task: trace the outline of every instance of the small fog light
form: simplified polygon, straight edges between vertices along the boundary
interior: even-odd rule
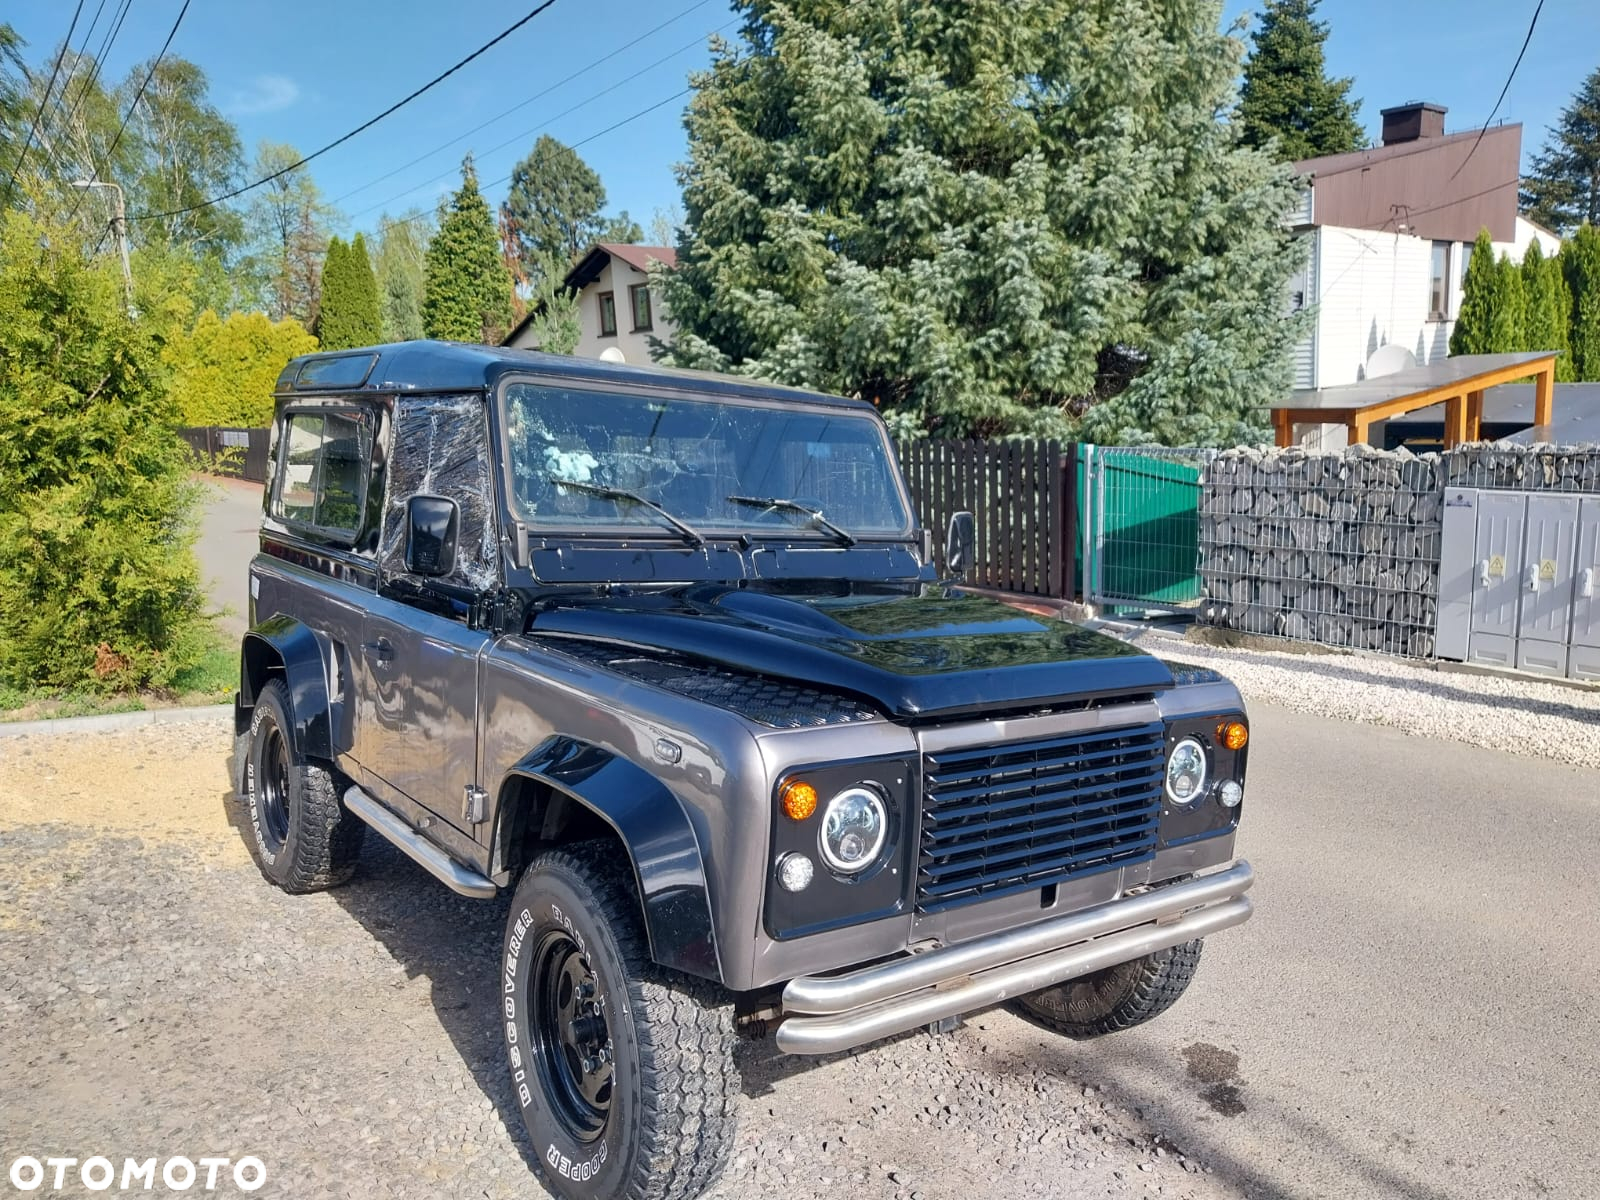
[[[1242,800],[1242,786],[1238,781],[1228,780],[1223,783],[1219,790],[1219,799],[1222,805],[1230,808],[1238,806]]]
[[[777,876],[782,887],[791,892],[799,892],[805,889],[813,879],[814,865],[806,855],[798,853],[788,853],[781,857],[777,864]]]

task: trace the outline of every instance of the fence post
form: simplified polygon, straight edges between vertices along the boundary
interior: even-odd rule
[[[1052,517],[1054,536],[1053,551],[1056,567],[1055,596],[1070,600],[1078,598],[1074,559],[1078,544],[1078,527],[1079,517],[1076,492],[1078,448],[1076,443],[1068,443],[1064,449],[1052,441],[1050,449],[1055,469],[1056,494]]]

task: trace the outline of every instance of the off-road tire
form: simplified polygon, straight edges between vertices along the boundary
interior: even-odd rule
[[[1201,955],[1203,939],[1198,939],[1023,996],[1006,1004],[1011,1011],[1048,1030],[1080,1041],[1131,1028],[1161,1015],[1181,997],[1195,974]]]
[[[568,1200],[693,1200],[721,1175],[734,1136],[737,1083],[731,1003],[710,983],[665,970],[651,961],[632,876],[621,848],[606,842],[583,842],[548,850],[530,862],[514,893],[508,916],[502,963],[500,1008],[515,1098],[530,1138],[536,1176],[549,1191]],[[598,1129],[575,1136],[553,1070],[561,1055],[550,1051],[553,1004],[541,1004],[540,972],[552,945],[563,946],[569,963],[577,959],[596,989],[593,1001],[604,1013],[611,1070],[608,1105]]]
[[[246,841],[262,875],[288,893],[297,894],[327,889],[348,881],[355,870],[366,825],[342,806],[341,794],[348,781],[328,765],[308,760],[294,751],[286,686],[275,678],[258,692],[244,746],[242,803],[249,832]],[[281,821],[274,821],[268,792],[282,787]],[[271,769],[280,783],[263,785],[264,769]]]

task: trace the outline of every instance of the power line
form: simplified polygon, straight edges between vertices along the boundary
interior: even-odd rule
[[[601,57],[588,63],[493,117],[405,163],[333,199],[329,202],[336,206],[346,199],[390,178],[447,149],[576,79],[708,4],[712,0],[700,0],[687,8]],[[635,73],[634,77],[652,68],[646,67]],[[422,187],[432,180],[416,185]]]
[[[1545,0],[1538,0],[1525,39],[1499,96],[1488,118],[1480,130],[1467,156],[1451,175],[1450,180],[1454,180],[1468,164],[1479,146],[1506,96],[1531,40]]]
[[[526,139],[536,133],[548,128],[552,123],[585,107],[594,101],[606,95],[632,83],[648,72],[693,48],[700,46],[709,34],[697,38],[649,64],[543,120],[540,124],[512,136],[484,150],[483,154],[490,154]],[[384,200],[355,212],[352,216],[358,218],[368,213],[385,208],[411,194],[441,180],[448,178],[454,171],[447,170],[407,188]],[[405,166],[415,165],[420,158]],[[354,190],[363,190],[368,184]],[[372,182],[379,182],[388,175]],[[722,30],[712,30],[713,34]],[[423,154],[422,159],[430,156]],[[720,29],[727,29],[726,25]]]
[[[678,92],[633,113],[571,144],[571,148],[576,149],[618,129],[689,94],[692,88],[686,87]],[[432,218],[430,213],[419,213],[409,217],[393,219],[392,224],[399,224],[424,221]],[[480,186],[480,190],[495,188],[510,181],[513,173],[508,174]]]
[[[150,67],[131,101],[114,138],[105,155],[105,160],[108,165],[113,162],[115,153],[130,120],[149,83],[169,48],[193,0],[185,0],[160,50],[151,63]],[[98,179],[98,169],[92,162],[89,183]],[[72,214],[76,214],[78,207],[75,203]],[[84,188],[84,195],[90,189]]]
[[[63,119],[67,119],[68,112],[65,101],[72,82],[72,75],[79,67],[85,52],[97,26],[107,0],[100,0],[77,52],[74,56],[74,61],[62,86],[61,92],[55,99],[55,110]],[[51,146],[45,129],[41,129],[40,134],[41,143],[59,174],[60,165]]]
[[[296,170],[361,133],[400,109],[473,61],[554,4],[556,0],[544,0],[527,14],[477,49],[402,99],[360,125],[308,155],[277,171],[253,182],[199,203],[164,212],[132,214],[129,220],[157,220],[188,214],[234,198]]]
[[[16,163],[8,179],[4,196],[0,201],[0,210],[8,207],[14,186],[23,166],[27,153],[38,130],[59,73],[82,9],[84,0],[78,0],[71,23],[63,40],[48,82],[28,134],[24,141]]]
[[[94,57],[94,64],[88,74],[76,100],[66,115],[66,125],[69,131],[72,124],[89,93],[94,87],[102,70],[107,53],[119,33],[133,0],[122,0],[120,10],[113,15],[113,20]]]

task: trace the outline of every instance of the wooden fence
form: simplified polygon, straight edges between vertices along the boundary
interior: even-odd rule
[[[1021,594],[1070,598],[1073,587],[1073,539],[1068,526],[1073,509],[1068,459],[1061,444],[1053,441],[1008,441],[922,440],[897,444],[898,456],[922,524],[934,533],[936,558],[943,564],[945,531],[952,513],[972,510],[976,520],[976,561],[966,580],[976,586]]]
[[[269,430],[208,427],[185,427],[178,430],[179,437],[189,445],[199,462],[201,469],[210,473],[266,483]]]

